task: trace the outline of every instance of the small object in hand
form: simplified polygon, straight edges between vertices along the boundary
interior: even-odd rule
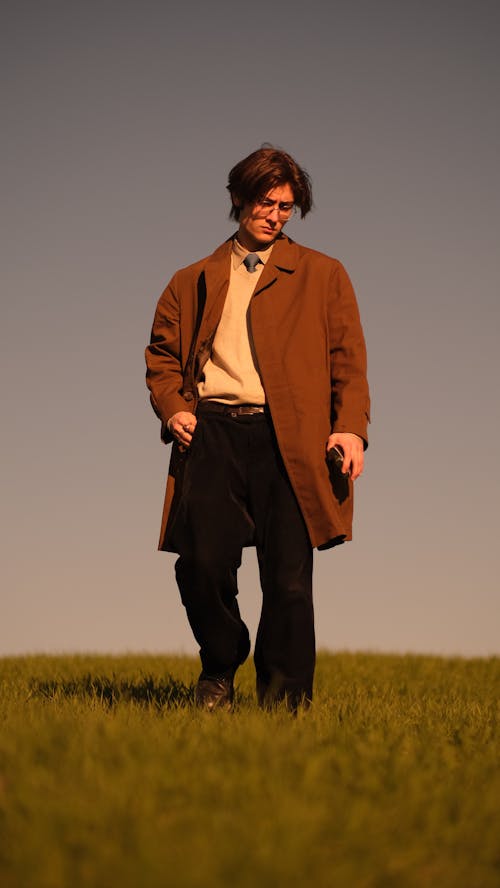
[[[350,471],[343,472],[344,455],[340,447],[334,446],[327,451],[326,457],[329,468],[330,480],[332,486],[332,490],[334,495],[340,504],[346,500],[350,492],[349,485]]]
[[[327,451],[327,459],[331,462],[333,462],[336,468],[340,471],[343,476],[347,478],[350,474],[350,470],[343,472],[342,469],[344,461],[344,455],[340,447],[335,445]]]

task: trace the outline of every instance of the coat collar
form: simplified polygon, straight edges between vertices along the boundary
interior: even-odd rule
[[[277,271],[283,271],[291,273],[295,270],[299,259],[299,249],[296,243],[284,235],[280,235],[276,241],[268,261],[261,275],[259,283],[259,290],[262,289],[261,283],[262,279],[266,278],[265,287],[269,282],[269,278],[275,277]],[[211,287],[217,290],[225,283],[229,281],[230,264],[229,260],[231,253],[234,234],[218,247],[207,259],[205,265],[205,272],[207,276],[207,288],[209,277]]]
[[[276,240],[268,261],[275,264],[277,268],[288,271],[293,271],[297,264],[299,256],[299,250],[298,246],[295,242],[285,235],[281,234]],[[214,264],[218,266],[220,262],[223,265],[231,253],[233,239],[237,233],[235,233],[214,250],[212,254],[207,257],[206,266]]]
[[[230,263],[233,235],[222,244],[207,258],[204,267],[207,295],[207,299],[203,322],[203,332],[211,329],[213,318],[218,323],[223,307],[229,284]],[[281,274],[290,274],[294,272],[299,260],[299,247],[287,236],[281,234],[276,241],[270,256],[260,276],[254,296],[273,285]]]

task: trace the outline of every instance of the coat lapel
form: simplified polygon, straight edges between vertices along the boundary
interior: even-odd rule
[[[298,260],[298,249],[295,243],[288,238],[283,236],[276,241],[270,256],[260,277],[254,295],[254,297],[263,291],[268,289],[284,275],[286,280],[289,274],[293,273],[296,267]]]
[[[211,331],[217,326],[221,316],[229,284],[230,260],[232,245],[232,237],[219,247],[208,259],[204,268],[207,298],[199,335],[199,341],[203,342]]]

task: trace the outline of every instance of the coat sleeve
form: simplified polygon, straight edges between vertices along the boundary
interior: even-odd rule
[[[147,369],[146,382],[150,392],[150,398],[153,409],[162,422],[162,438],[167,444],[172,438],[167,428],[167,423],[171,416],[180,411],[191,411],[191,407],[182,396],[183,377],[180,324],[180,304],[176,292],[176,275],[162,294],[156,309],[151,335],[150,343],[145,352]]]
[[[332,396],[332,432],[352,432],[363,438],[365,449],[368,445],[367,427],[370,420],[370,404],[367,374],[366,346],[355,295],[349,276],[341,263],[336,263],[331,273],[329,294],[328,315]]]

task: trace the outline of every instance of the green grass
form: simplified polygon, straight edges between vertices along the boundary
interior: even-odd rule
[[[301,886],[353,888],[421,887],[496,888],[500,885],[500,812],[499,738],[500,658],[466,660],[408,656],[322,654],[318,660],[314,706],[294,718],[284,711],[261,713],[254,700],[252,664],[246,664],[237,675],[237,705],[234,713],[201,714],[191,706],[198,663],[187,657],[30,657],[0,659],[0,885],[4,888],[181,888]]]

